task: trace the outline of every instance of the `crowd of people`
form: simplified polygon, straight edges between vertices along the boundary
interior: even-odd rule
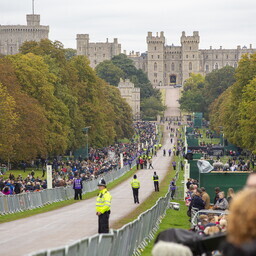
[[[52,165],[52,188],[56,187],[72,185],[75,177],[79,177],[83,181],[91,180],[96,178],[107,172],[120,168],[120,155],[123,154],[123,164],[131,166],[133,161],[143,157],[151,152],[157,142],[156,125],[152,122],[135,122],[134,125],[135,135],[130,143],[116,143],[108,147],[98,149],[90,148],[88,156],[88,159],[84,159],[80,156],[77,160],[63,160],[60,158],[52,160],[39,160],[33,161],[32,165],[36,170],[41,169],[42,173],[41,177],[35,175],[35,171],[31,171],[25,178],[21,175],[15,176],[11,171],[8,178],[0,178],[0,192],[4,195],[9,195],[18,194],[24,192],[28,192],[39,191],[47,188],[47,181],[45,176],[46,170],[46,165]],[[27,173],[27,163],[21,163],[21,168],[23,172]]]

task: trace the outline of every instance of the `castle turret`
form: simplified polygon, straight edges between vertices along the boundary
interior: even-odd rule
[[[164,80],[164,63],[165,45],[165,41],[164,32],[160,32],[160,35],[152,36],[152,32],[148,32],[147,40],[148,52],[148,77],[151,82],[154,86],[162,85]]]
[[[27,14],[26,16],[27,22],[27,26],[40,26],[40,15],[36,14]]]
[[[190,73],[198,73],[200,69],[199,64],[199,46],[200,40],[199,33],[198,31],[194,31],[192,36],[186,36],[185,32],[183,30],[181,38],[182,56],[182,84],[190,75]]]
[[[88,56],[89,52],[89,35],[87,34],[77,34],[77,39],[76,37],[77,43],[77,55],[83,55]]]

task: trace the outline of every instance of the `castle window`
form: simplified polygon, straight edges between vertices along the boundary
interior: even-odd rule
[[[157,63],[155,61],[154,66],[154,71],[157,71]]]
[[[206,59],[208,59],[208,55],[206,55]]]
[[[172,55],[172,59],[174,59],[174,55]]]
[[[152,54],[152,58],[153,60],[153,56]]]
[[[155,49],[156,51],[156,46]]]
[[[208,71],[209,73],[209,65],[206,65],[205,69],[207,73]]]
[[[154,73],[154,77],[157,77],[157,73]]]
[[[218,59],[218,55],[216,55],[216,59]]]
[[[218,70],[218,64],[216,62],[215,66],[215,70]]]
[[[230,57],[227,55],[226,58],[227,59]]]
[[[189,62],[189,69],[191,72],[192,68],[192,64],[193,63]]]
[[[194,59],[194,54],[193,57]]]
[[[175,70],[175,66],[173,62],[171,65],[171,70],[174,71]]]
[[[105,54],[103,54],[103,57],[105,57]]]
[[[158,60],[160,57],[160,55],[158,55]]]
[[[190,49],[191,51],[191,47],[190,45]]]
[[[179,70],[183,69],[182,68],[182,65],[180,63],[179,65]]]
[[[186,58],[188,58],[188,55],[186,55]]]
[[[97,64],[97,60],[94,60],[94,64],[96,65]]]
[[[235,58],[236,60],[237,56],[235,53]]]

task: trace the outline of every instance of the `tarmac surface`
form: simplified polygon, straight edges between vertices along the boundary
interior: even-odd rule
[[[26,218],[6,223],[0,224],[0,231],[1,237],[0,241],[1,255],[16,256],[27,255],[33,252],[37,252],[41,250],[65,246],[71,244],[79,239],[93,235],[97,233],[98,223],[98,218],[95,214],[95,202],[96,198],[83,200],[71,205],[64,207],[60,209],[36,215]],[[138,178],[141,183],[141,187],[139,193],[139,199],[141,203],[152,193],[155,193],[152,178],[154,171],[159,175],[160,183],[167,172],[172,158],[168,156],[168,152],[164,158],[162,151],[165,147],[166,151],[174,146],[170,142],[166,129],[162,150],[159,150],[157,156],[153,158],[153,164],[154,170],[142,169],[136,172]],[[112,224],[121,219],[138,207],[138,204],[134,204],[132,190],[130,184],[130,179],[120,184],[115,188],[110,190],[112,197],[112,202],[110,220],[110,229]],[[180,116],[178,99],[179,99],[179,88],[168,88],[166,91],[166,101],[167,109],[164,116]]]

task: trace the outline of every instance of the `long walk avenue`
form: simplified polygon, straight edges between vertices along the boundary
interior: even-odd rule
[[[79,239],[93,235],[97,233],[98,223],[98,219],[95,213],[95,202],[96,198],[84,200],[57,210],[10,222],[1,224],[0,229],[1,237],[0,241],[1,255],[15,256],[26,255],[33,252],[48,248],[54,248],[67,245]],[[120,184],[110,191],[112,198],[112,203],[110,219],[110,226],[131,212],[135,210],[138,204],[134,204],[131,186],[130,179]],[[171,157],[164,156],[161,149],[155,158],[153,156],[153,164],[154,170],[143,169],[136,172],[137,176],[141,183],[141,188],[139,192],[140,203],[142,202],[154,192],[152,177],[155,170],[159,176],[160,183],[166,174],[171,162]],[[166,101],[167,109],[164,116],[178,116],[180,115],[178,102],[179,94],[179,88],[170,88],[166,90]],[[168,131],[165,130],[164,137],[163,147],[167,150],[174,146],[170,142]]]

